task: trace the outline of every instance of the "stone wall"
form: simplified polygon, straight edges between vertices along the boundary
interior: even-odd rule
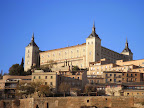
[[[34,108],[33,105],[34,103],[33,102],[34,98],[29,98],[27,99],[20,99],[20,104],[19,108]]]
[[[20,106],[15,106],[11,100],[6,100],[0,101],[0,108],[81,108],[85,106],[89,107],[102,108],[129,108],[134,107],[135,102],[136,103],[139,103],[144,102],[144,97],[140,96],[136,97],[130,96],[124,97],[126,96],[82,96],[84,97],[80,96],[82,97],[54,97],[40,98],[36,98],[20,99]]]
[[[37,105],[41,107],[40,108],[81,108],[83,106],[90,106],[88,107],[92,106],[95,107],[93,106],[100,108],[108,107],[115,108],[123,108],[132,107],[134,106],[134,102],[133,97],[112,97],[106,96],[108,97],[100,96],[94,97],[90,96],[92,97],[67,97],[63,98],[65,97],[49,98],[40,98],[34,99],[34,108],[36,108]],[[48,104],[48,107],[47,106]]]
[[[134,103],[139,103],[144,102],[144,96],[134,96]]]

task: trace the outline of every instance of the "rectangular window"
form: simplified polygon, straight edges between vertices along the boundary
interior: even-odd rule
[[[93,82],[95,81],[91,80],[91,84],[93,84]]]
[[[51,87],[53,84],[51,81],[50,83]]]
[[[34,78],[35,80],[35,75]]]
[[[40,75],[39,78],[40,80]]]
[[[137,74],[134,75],[137,76]]]
[[[106,83],[108,81],[106,78]]]
[[[53,79],[53,76],[51,76],[51,79]]]
[[[47,82],[45,82],[45,85],[47,85]]]
[[[112,76],[112,74],[109,75]]]
[[[47,79],[47,76],[45,76],[45,79]]]
[[[114,79],[114,82],[116,82],[116,79]]]

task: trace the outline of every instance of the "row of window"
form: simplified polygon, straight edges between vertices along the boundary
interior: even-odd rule
[[[65,51],[65,55],[69,54],[67,53],[69,52]],[[61,54],[59,51],[58,55],[60,56]],[[51,55],[55,56],[55,53],[54,53]],[[85,52],[85,49],[83,49],[83,52]],[[78,53],[79,51],[80,50],[75,51]],[[71,51],[71,54],[73,54],[73,51]],[[42,54],[42,59],[44,57]],[[50,57],[49,53],[48,56],[49,57]]]
[[[72,57],[67,57],[65,56],[61,58],[55,58],[52,60],[60,60],[64,59],[68,59],[72,58],[70,59],[75,58],[82,57],[78,55],[76,57],[70,56]],[[44,63],[44,60],[40,61],[43,63]]]
[[[139,86],[137,87],[125,87],[125,89],[144,89],[144,86]]]
[[[127,93],[127,96],[129,96],[129,93]],[[136,95],[140,95],[140,93],[136,93],[138,94]],[[141,93],[143,96],[144,93]],[[133,96],[133,93],[132,94]]]
[[[120,68],[112,69],[114,71],[120,71],[126,69],[126,68],[125,66],[124,68]],[[95,70],[95,67],[91,67],[90,70],[93,71]],[[127,69],[128,71],[132,71],[132,69],[130,68]],[[106,65],[104,70],[107,70],[108,65],[107,67]],[[110,67],[109,65],[109,70],[111,70],[111,65]],[[96,68],[98,72],[99,68],[99,67]],[[139,69],[138,71],[140,72],[143,71]],[[101,70],[103,70],[103,67],[101,67]],[[133,70],[136,72],[138,70]],[[144,72],[144,69],[143,70]]]
[[[53,86],[53,82],[50,82],[50,86]],[[45,85],[48,85],[48,82],[45,82]]]
[[[59,72],[60,75],[67,75],[67,72]],[[80,75],[80,72],[76,73],[72,73],[72,75]],[[82,68],[82,63],[81,66]]]
[[[114,78],[114,82],[121,82],[121,80],[118,80],[118,81],[115,79]],[[108,82],[108,78],[107,80],[106,78],[106,82]],[[111,82],[112,80],[111,78],[109,81]]]
[[[127,78],[129,76],[133,77],[134,75],[137,76],[137,74],[129,74],[131,75],[127,74]],[[116,74],[114,74],[114,77],[116,77]],[[112,75],[113,74],[109,74],[111,77]],[[106,73],[106,78],[108,75],[108,73],[107,75]],[[124,72],[122,75],[124,76]],[[119,74],[119,76],[120,76],[120,75]]]
[[[129,76],[134,77],[132,76],[137,76],[137,74],[127,74],[127,78]],[[123,75],[124,77],[124,72]]]
[[[93,44],[93,42],[87,42],[87,44]],[[96,42],[95,44],[99,46],[100,46],[100,44]]]
[[[41,76],[38,76],[38,79],[41,79]],[[50,76],[50,79],[53,79],[53,76]],[[49,78],[47,77],[49,76],[45,76],[45,79]],[[34,76],[33,79],[36,79],[36,76]]]
[[[90,80],[90,82],[88,83],[94,84],[94,83],[94,80]],[[95,82],[96,83],[100,83],[100,80],[97,80],[97,82]]]
[[[137,81],[137,78],[130,78],[132,79],[127,78],[127,82],[130,82]],[[124,78],[123,79],[124,81]]]
[[[91,70],[95,70],[95,68],[93,67],[91,67]],[[108,67],[108,66],[104,66],[106,70]],[[111,66],[110,64],[109,68],[113,67]],[[103,66],[101,66],[101,69],[103,69]],[[97,67],[97,71],[99,68],[100,67]]]
[[[103,72],[96,72],[97,74],[101,74],[99,73],[103,74]],[[93,72],[93,75],[95,75],[95,72]]]

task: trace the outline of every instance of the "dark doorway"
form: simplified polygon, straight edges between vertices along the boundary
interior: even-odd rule
[[[49,104],[47,102],[47,108],[49,108]]]
[[[37,104],[36,108],[39,108]]]

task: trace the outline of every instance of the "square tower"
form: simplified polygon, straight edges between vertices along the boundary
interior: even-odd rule
[[[96,62],[100,60],[101,58],[101,40],[97,34],[96,35],[95,28],[95,24],[93,24],[92,31],[92,32],[86,40],[86,67],[90,66],[89,65],[89,62]]]
[[[34,33],[31,40],[31,41],[25,49],[25,60],[24,67],[24,71],[26,71],[30,69],[31,69],[32,66],[36,66],[35,67],[39,66],[39,48],[34,41]]]

